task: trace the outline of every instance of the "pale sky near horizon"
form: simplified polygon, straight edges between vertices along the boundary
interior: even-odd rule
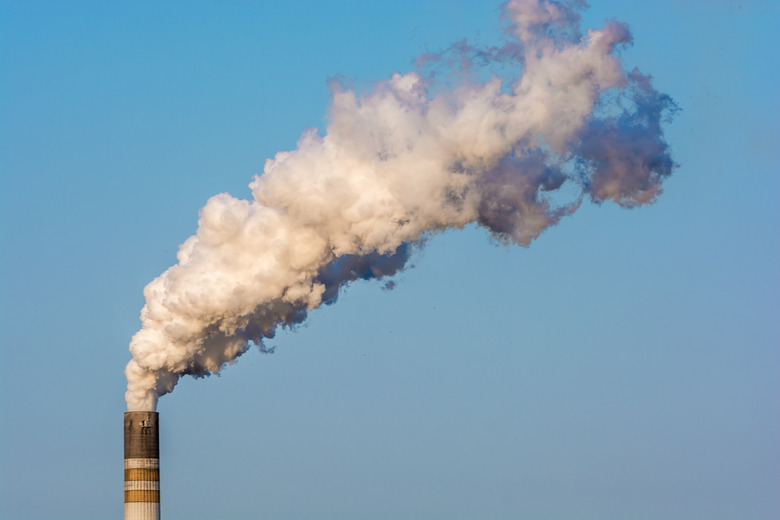
[[[780,257],[778,193],[780,186],[779,3],[767,0],[626,2],[591,0],[582,25],[591,28],[613,18],[629,24],[635,43],[622,53],[625,66],[651,74],[656,88],[671,95],[682,109],[665,129],[678,167],[656,204],[633,210],[588,203],[525,248],[500,246],[475,227],[434,236],[389,292],[378,282],[354,282],[335,304],[312,312],[305,326],[272,339],[272,356],[253,349],[216,377],[183,380],[173,393],[160,399],[162,516],[166,519],[284,519],[779,520],[780,511]],[[499,41],[499,3],[470,0],[399,2],[174,2],[0,1],[0,171],[2,175],[1,330],[0,518],[10,520],[81,520],[122,518],[122,422],[128,342],[138,329],[143,287],[175,261],[176,247],[195,231],[198,209],[216,192],[249,198],[248,182],[277,151],[294,149],[303,129],[327,127],[328,79],[339,75],[361,87],[412,68],[415,57],[464,38],[487,45]]]

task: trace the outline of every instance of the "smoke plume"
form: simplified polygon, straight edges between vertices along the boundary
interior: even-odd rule
[[[654,90],[647,75],[623,69],[615,49],[632,42],[628,27],[615,21],[581,34],[578,10],[585,2],[569,1],[511,0],[502,6],[507,25],[505,45],[481,49],[462,42],[438,54],[420,57],[415,71],[390,77],[362,95],[334,81],[329,126],[323,136],[315,130],[304,132],[294,151],[279,152],[251,182],[252,200],[241,200],[224,193],[212,197],[201,210],[197,233],[179,246],[178,262],[144,288],[146,303],[141,312],[142,327],[129,345],[133,356],[126,369],[128,410],[154,410],[158,397],[172,390],[182,375],[206,376],[237,360],[253,343],[264,351],[263,339],[272,338],[277,328],[301,323],[312,309],[336,301],[340,287],[356,279],[382,278],[403,270],[414,246],[436,232],[477,223],[502,242],[525,245],[588,199],[596,203],[610,200],[626,208],[654,202],[674,167],[661,127],[676,108],[671,98]]]

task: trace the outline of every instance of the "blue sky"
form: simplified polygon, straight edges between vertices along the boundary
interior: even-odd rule
[[[183,380],[173,393],[160,399],[163,515],[166,519],[234,518],[329,519],[780,519],[780,332],[778,211],[780,119],[777,91],[780,7],[771,1],[645,2],[592,1],[582,24],[596,27],[612,17],[630,25],[635,45],[622,52],[625,65],[652,74],[656,88],[671,95],[683,109],[665,132],[679,166],[656,204],[633,210],[587,204],[525,248],[499,246],[477,227],[435,236],[389,292],[378,282],[354,283],[335,304],[313,312],[305,326],[272,339],[273,356],[252,350],[216,378]],[[111,518],[122,515],[122,415],[128,342],[138,329],[143,287],[173,263],[178,245],[195,231],[198,209],[216,192],[249,198],[248,182],[277,151],[293,149],[303,129],[326,126],[329,78],[340,75],[360,86],[412,68],[415,57],[463,38],[486,44],[497,42],[499,6],[479,1],[418,2],[239,3],[0,2],[0,171],[2,175],[2,405],[0,518],[18,520]]]

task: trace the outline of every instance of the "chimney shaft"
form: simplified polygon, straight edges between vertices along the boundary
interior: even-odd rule
[[[160,520],[159,461],[159,443],[158,412],[128,412],[124,414],[124,475],[125,486],[124,496],[125,520]]]

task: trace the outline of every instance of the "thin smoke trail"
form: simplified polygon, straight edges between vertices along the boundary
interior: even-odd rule
[[[676,109],[672,99],[654,89],[647,75],[623,69],[614,49],[632,42],[628,27],[615,21],[581,34],[578,1],[512,0],[502,6],[509,28],[504,46],[484,49],[461,42],[442,53],[420,57],[417,70],[379,82],[362,96],[334,82],[327,133],[304,132],[294,151],[279,152],[251,182],[252,200],[240,200],[226,194],[214,195],[201,210],[197,233],[179,246],[178,262],[144,288],[146,303],[141,312],[142,327],[129,344],[133,357],[126,367],[128,410],[154,410],[158,397],[172,390],[182,375],[204,376],[217,372],[256,344],[264,350],[263,339],[273,337],[277,328],[301,323],[312,309],[335,302],[341,287],[353,280],[388,277],[404,269],[415,245],[436,232],[477,223],[502,242],[526,245],[588,199],[596,203],[610,200],[626,208],[654,202],[674,167],[661,127]],[[443,79],[433,72],[450,65],[456,69]],[[560,193],[573,195],[562,204]]]

